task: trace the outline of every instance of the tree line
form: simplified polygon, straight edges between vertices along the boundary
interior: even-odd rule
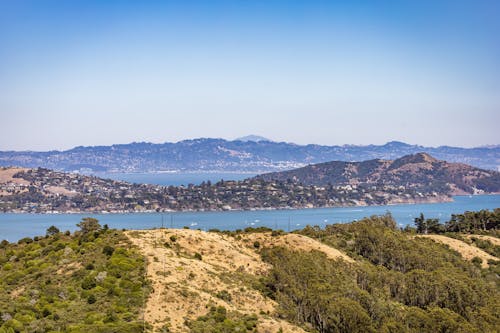
[[[500,208],[496,208],[492,210],[468,211],[461,214],[452,214],[450,220],[444,223],[440,223],[439,219],[434,218],[428,219],[421,212],[420,216],[414,219],[414,223],[416,227],[416,232],[421,234],[453,232],[464,233],[468,233],[492,231],[497,231],[500,226]]]

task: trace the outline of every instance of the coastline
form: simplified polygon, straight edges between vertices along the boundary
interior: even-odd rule
[[[121,210],[105,211],[93,210],[71,211],[45,211],[37,212],[15,211],[2,211],[0,214],[33,214],[52,215],[73,214],[77,215],[86,214],[156,214],[190,213],[213,212],[240,212],[263,211],[276,211],[299,210],[316,209],[368,207],[390,206],[405,205],[432,204],[446,203],[454,201],[453,196],[424,197],[415,200],[400,198],[389,200],[387,203],[373,204],[362,203],[346,205],[310,205],[291,207],[292,206],[282,207],[269,207],[237,208],[225,209],[221,208],[215,209],[206,209],[162,210]],[[491,193],[487,194],[469,194],[471,196],[498,195],[498,193]],[[469,196],[469,195],[456,195],[459,196]]]

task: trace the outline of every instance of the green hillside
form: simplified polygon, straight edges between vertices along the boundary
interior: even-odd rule
[[[90,219],[90,224],[82,225],[82,231],[72,235],[60,233],[54,228],[49,228],[47,237],[24,238],[17,244],[8,244],[3,241],[0,250],[0,332],[142,332],[141,309],[148,291],[144,276],[145,262],[121,231],[94,228]]]

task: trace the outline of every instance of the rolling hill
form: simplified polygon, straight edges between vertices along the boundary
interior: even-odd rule
[[[451,163],[439,160],[425,153],[418,153],[393,160],[385,160],[377,159],[360,162],[351,162],[335,161],[312,165],[293,170],[264,174],[256,177],[268,181],[291,181],[307,185],[325,186],[330,184],[334,186],[353,185],[399,186],[406,187],[433,188],[438,192],[445,192],[449,194],[500,193],[500,172],[485,170],[459,163]]]
[[[22,239],[18,243],[0,242],[0,332],[121,332],[136,333],[187,332],[196,333],[241,332],[252,333],[303,332],[406,332],[496,332],[499,324],[498,257],[486,253],[472,244],[442,235],[416,235],[410,230],[400,230],[390,215],[375,216],[351,223],[329,225],[323,229],[309,226],[294,233],[258,228],[230,232],[214,230],[165,229],[120,231],[101,227],[96,219],[83,219],[75,233],[61,232],[55,227],[48,228],[46,236]],[[454,233],[455,238],[474,237],[478,235]],[[499,241],[492,230],[489,238]],[[496,254],[499,247],[489,244]]]

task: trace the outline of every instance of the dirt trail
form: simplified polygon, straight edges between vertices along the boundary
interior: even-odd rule
[[[478,257],[482,259],[482,264],[480,265],[484,268],[490,267],[487,262],[490,259],[495,260],[499,260],[499,259],[476,247],[468,244],[460,240],[441,235],[420,235],[416,237],[422,237],[429,238],[435,241],[448,245],[452,249],[460,253],[464,259],[471,261],[474,257]]]
[[[266,273],[271,267],[262,261],[255,248],[247,242],[222,234],[183,229],[159,229],[143,231],[127,231],[126,233],[133,243],[138,246],[148,259],[147,276],[151,281],[153,290],[148,299],[145,310],[145,320],[153,326],[153,332],[159,332],[162,327],[167,324],[171,332],[189,332],[188,328],[185,324],[186,319],[194,319],[208,312],[207,304],[222,305],[229,311],[237,311],[244,314],[255,314],[259,317],[258,324],[259,332],[276,333],[280,328],[285,332],[304,332],[303,330],[275,316],[276,303],[265,297],[259,292],[251,288],[251,281]],[[231,299],[216,297],[222,290],[230,294]]]

